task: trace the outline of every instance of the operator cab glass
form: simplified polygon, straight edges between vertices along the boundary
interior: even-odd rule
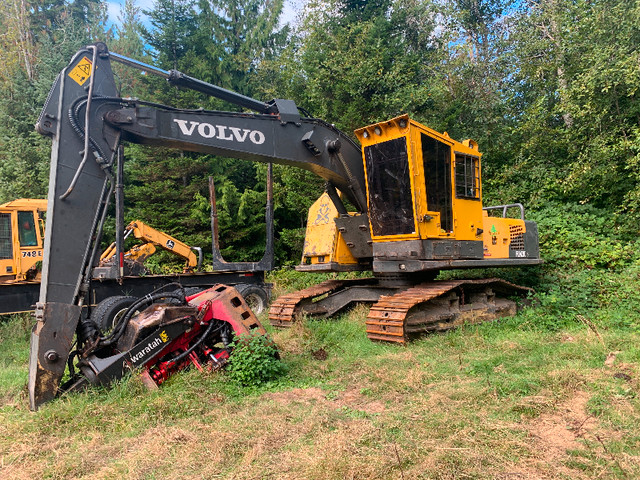
[[[12,240],[11,229],[11,214],[7,213],[0,213],[0,259],[4,260],[13,258]]]
[[[20,247],[34,247],[38,245],[37,235],[33,212],[29,211],[18,211],[18,228]]]
[[[456,198],[473,199],[480,200],[480,178],[479,157],[456,153],[455,160],[455,186]]]
[[[369,211],[373,236],[399,235],[415,233],[415,225],[406,136],[364,147],[364,151],[369,198]]]

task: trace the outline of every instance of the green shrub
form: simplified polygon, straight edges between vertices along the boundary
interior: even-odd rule
[[[235,336],[231,345],[233,349],[227,370],[232,379],[242,385],[253,385],[265,383],[276,378],[285,372],[284,365],[279,358],[276,346],[271,339],[267,336],[255,331],[241,336]]]
[[[588,205],[556,204],[552,203],[540,210],[531,212],[531,219],[537,221],[540,237],[541,253],[548,267],[579,269],[599,269],[619,270],[638,258],[638,238],[625,235],[617,224],[615,215],[609,211]]]

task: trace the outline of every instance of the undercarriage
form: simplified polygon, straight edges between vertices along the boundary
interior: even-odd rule
[[[279,327],[289,327],[301,315],[328,317],[357,303],[368,303],[372,304],[366,320],[367,334],[371,340],[405,343],[412,337],[429,332],[446,330],[465,324],[478,323],[516,314],[518,304],[513,297],[526,297],[533,290],[498,279],[435,281],[425,282],[411,287],[398,282],[387,282],[372,278],[353,280],[330,280],[304,290],[281,296],[272,304],[269,314],[270,324]]]

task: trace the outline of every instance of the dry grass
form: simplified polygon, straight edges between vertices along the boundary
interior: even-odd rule
[[[602,342],[585,327],[557,334],[524,332],[510,326],[476,327],[460,332],[430,337],[405,347],[370,344],[362,338],[362,312],[356,311],[343,321],[300,325],[291,330],[273,333],[291,370],[280,383],[247,390],[230,384],[222,375],[186,372],[155,393],[146,392],[132,379],[109,392],[95,391],[59,400],[34,413],[27,412],[24,394],[10,395],[0,410],[0,478],[162,479],[167,478],[202,479],[549,479],[640,478],[640,438],[635,425],[639,424],[638,377],[637,333],[601,332]],[[617,351],[616,358],[607,360],[607,353]]]

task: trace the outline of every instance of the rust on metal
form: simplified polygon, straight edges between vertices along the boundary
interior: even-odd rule
[[[389,296],[382,296],[377,303],[372,306],[366,320],[367,334],[370,339],[400,343],[405,343],[410,335],[430,332],[447,330],[466,323],[476,323],[514,314],[516,307],[514,302],[505,299],[495,298],[495,291],[508,294],[525,293],[533,291],[525,287],[521,287],[499,279],[484,279],[480,280],[461,280],[432,282],[419,285]]]
[[[314,298],[331,293],[345,286],[350,281],[329,280],[300,291],[295,292],[281,296],[276,300],[272,304],[269,311],[269,321],[273,326],[282,327],[290,327],[295,320],[295,317],[301,312],[304,305],[312,302]]]
[[[478,323],[516,314],[516,303],[496,295],[523,295],[533,291],[529,288],[520,286],[498,279],[493,279],[437,281],[424,283],[404,290],[400,289],[394,294],[381,296],[372,306],[366,320],[366,331],[369,339],[405,344],[411,335],[447,330],[461,325]],[[338,292],[343,289],[371,282],[371,278],[357,280],[330,280],[300,291],[281,296],[272,304],[269,314],[270,324],[280,327],[290,327],[301,312],[317,313],[313,307],[316,300]]]

